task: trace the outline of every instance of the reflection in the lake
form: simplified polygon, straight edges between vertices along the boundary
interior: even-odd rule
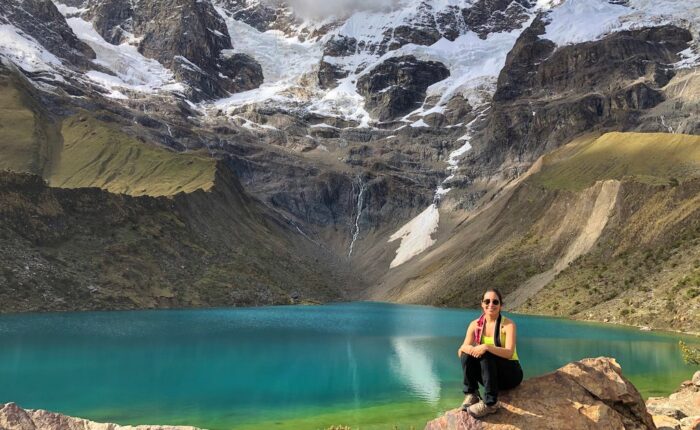
[[[391,338],[391,344],[394,350],[396,359],[392,364],[392,370],[396,373],[398,377],[417,397],[422,399],[431,404],[436,404],[440,398],[440,392],[441,388],[438,376],[433,369],[432,351],[428,350],[424,350],[420,340],[406,337]]]

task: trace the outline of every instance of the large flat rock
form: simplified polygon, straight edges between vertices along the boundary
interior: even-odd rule
[[[520,386],[513,390],[503,393],[498,397],[504,407],[499,411],[478,421],[459,408],[449,411],[426,425],[425,430],[510,429],[566,429],[570,430],[585,429],[655,429],[651,415],[647,412],[643,399],[634,386],[622,376],[621,368],[614,359],[601,357],[573,362],[551,373],[524,381]]]

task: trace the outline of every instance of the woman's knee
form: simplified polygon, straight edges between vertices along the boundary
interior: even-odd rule
[[[462,366],[465,366],[469,360],[469,359],[471,356],[463,352],[460,355],[460,360],[462,364]]]

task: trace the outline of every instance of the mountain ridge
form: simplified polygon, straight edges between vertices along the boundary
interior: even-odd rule
[[[609,236],[623,200],[676,199],[679,190],[694,189],[695,165],[660,176],[648,165],[637,164],[636,178],[614,177],[620,187],[599,237],[571,255],[572,239],[556,239],[546,250],[534,242],[547,228],[528,236],[527,228],[567,213],[560,205],[579,205],[583,214],[591,211],[603,185],[581,181],[598,167],[610,172],[629,167],[626,154],[578,160],[589,172],[544,162],[539,173],[532,171],[540,157],[563,156],[566,144],[593,134],[617,141],[610,132],[649,133],[645,151],[661,156],[670,143],[698,133],[698,8],[669,2],[543,1],[403,1],[386,8],[348,11],[342,16],[305,17],[286,2],[275,5],[246,0],[185,2],[172,0],[165,6],[144,0],[137,5],[120,0],[55,2],[32,0],[21,6],[14,0],[0,6],[0,50],[2,87],[14,104],[0,111],[0,167],[41,175],[53,186],[75,188],[75,199],[89,185],[115,193],[166,195],[191,203],[194,236],[235,224],[223,220],[233,207],[202,196],[220,174],[233,179],[219,186],[242,198],[238,205],[279,226],[272,231],[252,229],[246,244],[282,242],[291,262],[295,243],[308,261],[297,260],[302,271],[288,269],[294,282],[308,277],[318,255],[323,255],[322,272],[346,286],[333,297],[411,300],[441,305],[469,305],[483,282],[501,286],[510,293],[534,276],[557,268],[553,281],[537,286],[548,292],[561,282],[591,284],[580,279],[596,250]],[[575,237],[583,233],[586,216],[570,214],[572,225],[562,230]],[[660,231],[688,228],[695,216],[692,210],[687,221],[649,226]],[[627,291],[631,281],[610,275],[610,290]],[[440,291],[429,298],[418,285],[430,277]],[[680,282],[678,269],[662,281],[661,294]],[[465,234],[472,224],[487,230],[500,226],[492,236]],[[582,302],[603,310],[603,304],[576,299],[576,318],[585,316]],[[200,276],[224,284],[222,273],[208,273],[203,259]],[[561,312],[535,300],[528,309],[533,312]],[[205,207],[210,207],[211,229],[202,223]],[[461,260],[477,264],[473,270],[454,265]],[[664,172],[677,165],[679,158],[662,163]],[[601,310],[590,318],[613,318],[611,312]],[[693,238],[687,237],[684,250],[694,254]],[[662,327],[660,318],[647,315],[650,324]],[[673,218],[674,210],[666,207],[659,216]],[[613,315],[617,321],[633,322],[632,316]],[[692,199],[683,198],[676,203],[695,207]],[[667,247],[665,242],[650,240],[649,246]],[[479,261],[470,246],[485,251]],[[683,329],[691,322],[669,322]],[[695,154],[688,146],[680,157]],[[255,276],[266,279],[262,268]]]

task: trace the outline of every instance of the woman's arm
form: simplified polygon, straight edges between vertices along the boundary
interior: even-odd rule
[[[486,347],[485,350],[493,354],[506,359],[511,359],[514,353],[516,344],[516,328],[515,323],[511,321],[510,323],[504,326],[504,330],[506,335],[506,343],[505,347],[498,347],[494,345],[483,345]]]
[[[473,348],[472,344],[474,343],[474,333],[476,325],[475,321],[472,321],[468,327],[465,338],[462,345],[460,347],[457,352],[458,357],[461,357],[461,353],[470,354],[472,349]]]

